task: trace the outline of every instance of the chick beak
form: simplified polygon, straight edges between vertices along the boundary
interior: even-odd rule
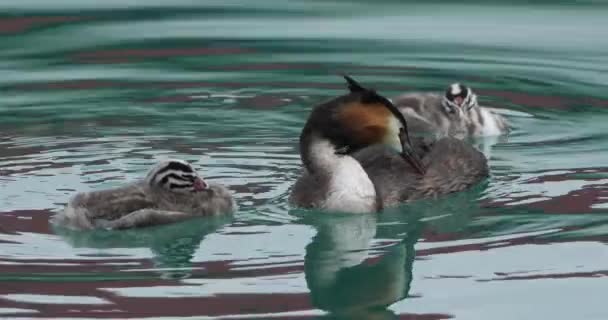
[[[426,172],[426,170],[422,164],[421,160],[419,159],[417,155],[414,151],[408,134],[405,128],[400,128],[399,136],[400,142],[402,146],[402,151],[401,155],[409,164],[421,174],[424,175]]]
[[[208,187],[207,183],[202,179],[200,177],[196,177],[193,183],[193,186],[194,190],[198,192],[207,189]]]
[[[462,97],[456,97],[454,98],[454,102],[457,106],[461,107],[464,100]]]

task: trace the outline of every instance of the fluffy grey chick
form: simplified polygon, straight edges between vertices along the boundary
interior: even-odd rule
[[[75,229],[93,229],[97,228],[114,229],[123,229],[149,226],[176,222],[195,217],[206,216],[214,216],[233,212],[235,205],[231,192],[224,186],[217,184],[207,184],[195,171],[189,163],[176,159],[169,159],[160,162],[153,166],[144,179],[118,188],[79,193],[72,197],[64,210],[53,217],[51,223]]]
[[[422,133],[429,134],[438,138],[448,136],[460,139],[473,136],[498,136],[508,133],[510,129],[505,118],[489,109],[478,105],[477,96],[471,88],[459,83],[452,83],[442,95],[435,93],[409,93],[401,95],[393,99],[395,105],[407,120],[412,134],[418,134]]]

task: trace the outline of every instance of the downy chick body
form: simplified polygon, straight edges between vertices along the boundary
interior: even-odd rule
[[[479,106],[477,95],[468,87],[459,83],[452,83],[443,94],[433,93],[406,93],[392,99],[394,104],[405,117],[413,135],[418,135],[422,134],[431,135],[435,138],[450,136],[460,139],[469,137],[496,136],[507,134],[510,130],[509,124],[504,117],[488,108]]]
[[[131,183],[125,186],[111,189],[79,193],[72,197],[63,211],[53,217],[52,223],[75,229],[92,229],[96,228],[117,229],[125,229],[170,223],[185,220],[189,218],[201,216],[212,216],[230,213],[233,211],[235,204],[230,191],[224,186],[217,184],[207,184],[195,171],[189,163],[176,159],[169,159],[158,163],[149,171],[145,179]]]

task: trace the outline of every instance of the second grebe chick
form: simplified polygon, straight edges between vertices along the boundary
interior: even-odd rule
[[[114,229],[125,229],[170,223],[200,216],[212,216],[231,213],[235,205],[230,191],[222,185],[216,184],[208,184],[200,177],[189,163],[178,159],[171,159],[159,162],[150,169],[145,178],[122,187],[96,191],[79,193],[72,197],[64,210],[52,218],[52,223],[74,229],[93,229],[97,228]]]
[[[429,133],[437,137],[449,136],[461,139],[472,136],[496,136],[505,134],[509,132],[509,126],[505,118],[487,108],[479,106],[477,96],[470,87],[459,83],[452,83],[443,94],[431,93],[406,93],[393,99],[394,103],[404,115],[410,126],[411,133]]]

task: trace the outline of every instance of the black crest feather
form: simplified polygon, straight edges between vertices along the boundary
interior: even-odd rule
[[[361,102],[366,103],[379,103],[384,104],[388,109],[394,109],[390,111],[396,111],[396,109],[393,105],[388,99],[383,96],[379,94],[373,89],[363,87],[362,85],[348,75],[341,75],[346,79],[350,93],[356,93],[360,94]]]
[[[348,88],[350,91],[351,92],[359,92],[368,91],[367,89],[362,86],[356,81],[349,76],[347,75],[343,75],[348,84]]]
[[[386,98],[378,94],[375,90],[363,87],[363,86],[351,77],[347,75],[343,75],[348,84],[348,88],[351,93],[361,93],[361,102],[366,103],[380,103],[385,104],[390,103]]]

